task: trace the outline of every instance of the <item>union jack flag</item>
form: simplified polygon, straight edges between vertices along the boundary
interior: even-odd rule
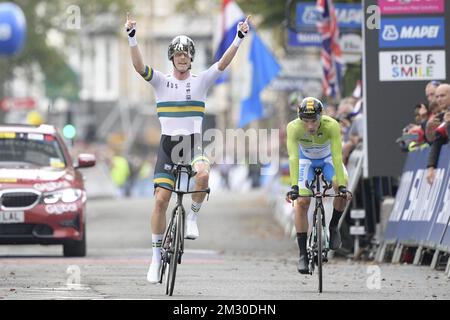
[[[317,27],[322,39],[321,59],[324,73],[323,74],[322,84],[325,95],[331,97],[338,99],[340,98],[340,85],[342,77],[342,52],[338,41],[339,39],[339,29],[334,6],[332,0],[317,0],[316,7],[319,14],[319,19],[317,23]]]

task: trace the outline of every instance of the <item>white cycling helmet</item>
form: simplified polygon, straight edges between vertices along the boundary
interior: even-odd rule
[[[191,60],[191,63],[194,59],[195,55],[195,46],[193,40],[188,37],[184,35],[179,35],[174,38],[171,42],[168,48],[168,60],[172,60],[176,52],[183,52],[187,54]]]

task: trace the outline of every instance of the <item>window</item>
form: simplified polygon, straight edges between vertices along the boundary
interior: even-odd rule
[[[66,167],[66,162],[63,153],[57,140],[52,135],[17,133],[11,133],[7,135],[0,133],[0,162],[2,167],[48,167],[52,169],[62,169]]]

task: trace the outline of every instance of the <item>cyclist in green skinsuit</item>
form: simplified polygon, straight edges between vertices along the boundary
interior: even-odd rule
[[[334,209],[329,228],[330,234],[330,248],[336,251],[341,245],[341,238],[338,228],[338,223],[348,200],[352,197],[346,190],[347,180],[347,173],[342,161],[342,145],[340,127],[339,123],[332,118],[322,114],[323,108],[322,102],[315,98],[307,97],[298,104],[298,118],[290,122],[287,126],[287,147],[288,151],[291,183],[291,191],[288,192],[287,201],[293,200],[297,202],[295,208],[295,225],[300,255],[298,269],[300,273],[305,274],[309,272],[306,244],[307,240],[308,223],[307,214],[310,203],[310,198],[301,198],[297,199],[298,195],[310,195],[311,191],[306,186],[306,181],[312,182],[314,175],[314,168],[321,167],[326,181],[332,182],[336,193],[340,193],[343,197],[335,197],[333,205]]]

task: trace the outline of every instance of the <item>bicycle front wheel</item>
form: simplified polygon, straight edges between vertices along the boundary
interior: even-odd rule
[[[173,230],[172,228],[173,234],[173,238],[170,259],[168,278],[167,285],[167,291],[168,295],[172,296],[175,284],[176,275],[177,267],[179,259],[181,244],[181,239],[182,233],[181,229],[183,225],[182,216],[181,212],[177,209]]]
[[[315,224],[316,222],[317,238],[317,260],[318,274],[319,288],[318,286],[319,293],[322,293],[322,268],[323,258],[322,254],[323,250],[323,227],[322,223],[323,215],[323,210],[321,206],[320,206],[318,207],[317,208],[317,214]]]
[[[165,275],[167,279],[166,270],[168,267],[170,259],[170,252],[172,244],[172,226],[174,222],[174,218],[170,219],[168,227],[166,229],[161,246],[161,262],[160,279],[159,283],[162,283]],[[168,293],[167,284],[166,286],[166,294]]]
[[[183,207],[180,206],[178,212],[179,217],[180,215],[180,223],[179,225],[181,226],[180,231],[180,243],[178,257],[178,264],[181,264],[181,260],[184,250],[185,229],[185,217],[186,215]]]

